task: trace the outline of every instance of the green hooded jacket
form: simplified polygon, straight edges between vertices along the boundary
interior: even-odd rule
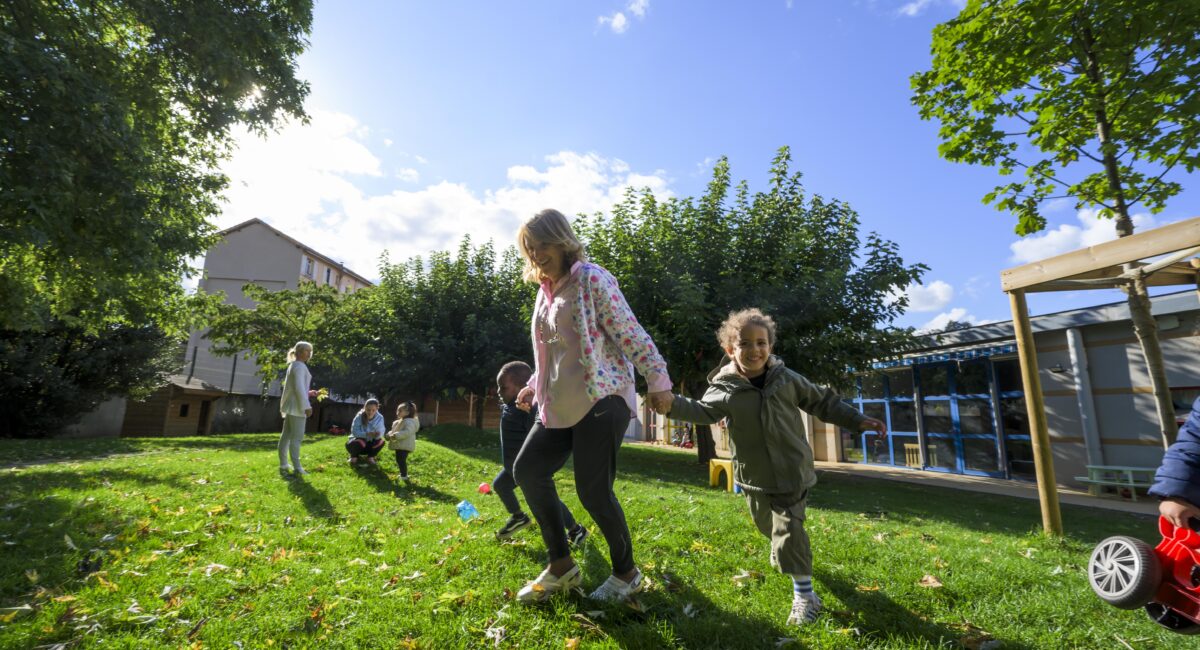
[[[841,397],[830,388],[820,388],[801,375],[786,368],[782,360],[772,355],[769,359],[764,389],[755,388],[736,368],[732,362],[710,373],[708,390],[700,400],[675,395],[669,418],[701,424],[712,424],[726,417],[733,455],[734,480],[747,490],[771,493],[793,493],[810,488],[816,481],[812,450],[808,442],[801,410],[811,413],[823,421],[858,431],[865,416],[843,402]]]

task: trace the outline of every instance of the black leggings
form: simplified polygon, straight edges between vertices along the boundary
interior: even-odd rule
[[[407,476],[408,473],[407,458],[410,453],[410,450],[395,450],[396,461],[400,471],[401,476]]]
[[[631,537],[623,511],[613,491],[618,451],[631,417],[629,408],[621,396],[607,396],[597,402],[582,420],[570,428],[548,429],[540,421],[534,424],[514,464],[514,475],[538,524],[551,561],[567,557],[570,553],[562,511],[553,476],[574,454],[574,471],[577,494],[582,504],[602,531],[608,543],[613,574],[622,574],[632,570],[634,566]]]

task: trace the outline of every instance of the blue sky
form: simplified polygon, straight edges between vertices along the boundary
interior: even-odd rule
[[[947,320],[1008,320],[1008,300],[999,288],[999,272],[1017,263],[1104,240],[1113,229],[1064,203],[1051,212],[1048,233],[1017,244],[1012,219],[979,200],[1000,180],[993,169],[948,163],[937,157],[936,124],[921,121],[910,101],[909,76],[928,67],[931,29],[960,10],[957,0],[765,0],[741,3],[653,0],[569,2],[543,0],[517,3],[459,2],[317,2],[310,50],[302,57],[300,74],[312,84],[309,125],[291,125],[265,142],[242,134],[240,150],[226,168],[233,182],[221,227],[257,216],[373,278],[381,251],[396,259],[454,246],[465,233],[508,246],[519,220],[544,206],[587,213],[607,209],[627,185],[648,186],[664,197],[701,194],[715,158],[728,155],[735,177],[761,189],[775,149],[788,144],[809,192],[846,201],[860,214],[864,227],[898,243],[905,260],[930,266],[923,286],[911,288],[912,309],[899,324],[923,327]],[[1122,299],[1114,292],[1032,296],[1034,314]],[[1141,220],[1142,226],[1176,221],[1199,213],[1195,189],[1174,198],[1165,213]],[[1177,177],[1189,188],[1196,180]]]

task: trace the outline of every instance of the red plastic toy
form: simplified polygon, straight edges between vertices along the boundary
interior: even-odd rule
[[[485,482],[480,484],[478,488],[478,492],[485,495],[491,493],[491,486]]]
[[[1200,527],[1200,521],[1192,519],[1193,528],[1178,528],[1161,516],[1158,523],[1162,540],[1154,549],[1141,540],[1125,536],[1110,537],[1100,542],[1095,548],[1089,561],[1088,572],[1090,585],[1102,600],[1118,608],[1131,609],[1142,607],[1155,622],[1177,633],[1191,635],[1200,634],[1200,534],[1195,529]]]

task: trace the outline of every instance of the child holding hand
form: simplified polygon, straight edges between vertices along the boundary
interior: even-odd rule
[[[719,343],[731,361],[709,375],[709,389],[699,401],[676,394],[668,414],[673,419],[708,425],[726,418],[733,456],[734,478],[745,494],[754,523],[763,535],[771,539],[771,565],[793,578],[794,598],[787,624],[802,625],[814,621],[823,604],[812,588],[812,555],[804,523],[808,492],[817,481],[811,449],[807,441],[801,409],[823,420],[855,431],[874,430],[886,436],[886,423],[867,417],[845,404],[833,390],[819,388],[801,375],[785,367],[783,361],[771,354],[776,338],[775,321],[757,309],[748,309],[730,314],[718,332]]]
[[[1177,439],[1166,451],[1153,483],[1148,494],[1161,498],[1159,513],[1178,528],[1191,528],[1189,519],[1200,519],[1200,397],[1193,404],[1192,411],[1178,433]]]

